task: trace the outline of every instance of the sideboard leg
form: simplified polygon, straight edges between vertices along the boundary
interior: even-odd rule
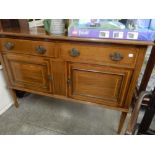
[[[14,102],[15,107],[18,108],[19,106],[18,100],[16,94],[15,90],[11,89],[10,88],[10,92]]]
[[[122,130],[124,124],[127,114],[127,112],[122,112],[120,118],[120,120],[118,129],[117,133],[120,134]]]

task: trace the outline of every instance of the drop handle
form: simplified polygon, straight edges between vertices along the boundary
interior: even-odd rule
[[[44,47],[39,45],[39,46],[36,47],[36,52],[39,54],[44,54],[46,52],[46,48],[44,48]]]
[[[69,53],[71,55],[69,56],[76,57],[80,55],[80,53],[76,48],[72,48]]]
[[[119,61],[123,59],[124,58],[123,55],[118,52],[114,52],[116,53],[110,54],[110,56],[111,60],[115,61]]]
[[[8,50],[10,50],[14,48],[14,43],[10,42],[8,42],[4,44],[5,48]]]

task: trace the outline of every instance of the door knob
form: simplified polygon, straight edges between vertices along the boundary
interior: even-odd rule
[[[123,55],[119,54],[121,53],[116,52],[112,54],[110,54],[110,56],[111,60],[115,61],[119,61],[123,59]]]
[[[75,57],[79,56],[80,54],[80,53],[76,48],[72,48],[70,52],[70,56]]]
[[[67,79],[67,84],[71,85],[70,84],[72,83],[71,79]]]
[[[8,50],[10,50],[14,48],[14,43],[10,42],[8,42],[4,44],[5,48]]]
[[[39,54],[43,54],[47,51],[46,50],[42,45],[41,47],[40,45],[36,47],[36,52]]]

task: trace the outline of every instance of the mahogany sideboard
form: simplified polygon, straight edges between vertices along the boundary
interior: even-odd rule
[[[18,107],[18,101],[14,90],[19,90],[38,94],[62,99],[84,103],[96,104],[108,108],[120,111],[121,113],[118,129],[118,133],[120,133],[126,118],[130,105],[136,84],[142,65],[147,48],[149,45],[154,46],[153,42],[137,41],[121,40],[99,39],[78,38],[63,36],[56,36],[48,35],[41,29],[33,29],[28,32],[22,32],[13,30],[5,31],[0,31],[0,60],[2,63],[9,89],[13,97],[15,106]]]

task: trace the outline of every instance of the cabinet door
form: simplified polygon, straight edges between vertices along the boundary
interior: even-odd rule
[[[32,90],[36,91],[45,92],[50,92],[52,91],[51,82],[50,65],[50,61],[47,59],[41,57],[24,55],[7,53],[7,54],[2,55],[4,56],[4,59],[8,73],[11,84],[14,87],[18,87]]]
[[[122,69],[104,66],[91,65],[85,64],[73,63],[69,63],[68,66],[68,93],[69,97],[76,99],[84,100],[90,102],[94,102],[106,105],[117,106],[123,106],[123,103],[125,98],[127,94],[128,89],[131,77],[132,71],[128,69]]]

